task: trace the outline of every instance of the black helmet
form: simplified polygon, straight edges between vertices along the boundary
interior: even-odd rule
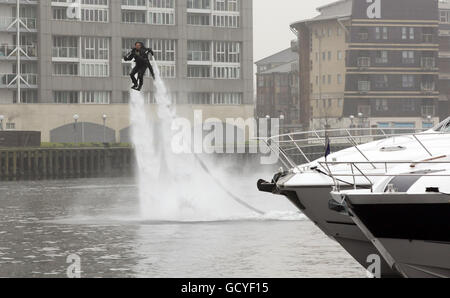
[[[139,44],[142,46],[140,47],[145,47],[145,44],[143,42],[139,41],[138,40],[135,44],[135,45]]]

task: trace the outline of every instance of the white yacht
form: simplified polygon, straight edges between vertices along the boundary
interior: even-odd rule
[[[335,240],[365,268],[370,264],[366,262],[368,256],[377,253],[376,248],[349,217],[330,210],[329,205],[330,192],[334,184],[339,181],[341,189],[366,189],[371,187],[380,177],[351,176],[362,171],[369,174],[384,173],[388,169],[399,165],[394,162],[408,162],[416,160],[421,160],[447,153],[450,146],[450,117],[432,129],[424,132],[403,134],[398,131],[389,131],[377,128],[363,129],[349,129],[318,131],[290,134],[277,136],[264,140],[272,150],[279,152],[280,160],[289,170],[275,175],[270,183],[263,180],[258,181],[258,190],[285,196],[297,207],[327,235]],[[307,150],[312,146],[323,145],[329,141],[332,149],[350,141],[353,146],[313,161],[308,160]],[[382,277],[399,276],[388,263],[382,262]],[[306,158],[307,164],[298,165],[294,159],[299,156]],[[375,163],[388,160],[392,163]],[[362,162],[357,165],[350,162]]]
[[[336,191],[332,192],[334,210],[347,213],[364,234],[374,245],[391,268],[399,272],[402,276],[413,278],[435,277],[450,278],[450,158],[446,156],[439,156],[430,160],[407,164],[390,171],[369,190],[356,190]],[[344,207],[339,210],[338,206]]]

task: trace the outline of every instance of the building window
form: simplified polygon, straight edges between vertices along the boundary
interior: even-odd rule
[[[361,28],[358,33],[359,39],[362,40],[368,40],[369,36],[369,32],[367,28]]]
[[[388,38],[388,28],[386,27],[376,27],[375,30],[375,38],[378,40],[382,40],[380,39],[387,40]]]
[[[388,52],[386,51],[377,51],[376,54],[376,63],[380,64],[384,64],[388,63]]]
[[[188,41],[188,61],[211,61],[211,42],[207,41]]]
[[[212,67],[208,66],[188,65],[187,72],[187,77],[190,78],[210,78],[211,76],[211,68]]]
[[[407,39],[414,40],[415,36],[415,29],[412,27],[402,27],[402,39],[405,40]]]
[[[220,105],[241,105],[243,102],[243,94],[241,93],[213,93],[212,100],[211,104]]]
[[[338,84],[342,84],[342,76],[343,75],[339,74],[337,76],[337,82]]]
[[[79,74],[78,70],[79,68],[79,63],[70,63],[66,62],[62,63],[55,62],[54,64],[53,62],[53,75],[58,76],[78,76]]]
[[[110,103],[110,99],[111,93],[106,91],[82,91],[80,94],[80,103],[83,104],[108,104]]]
[[[376,111],[387,111],[388,109],[388,103],[387,99],[376,99],[375,104],[376,107]]]
[[[144,11],[132,11],[122,10],[122,22],[125,23],[144,24],[146,23],[146,12]]]
[[[405,64],[414,64],[415,62],[414,51],[403,51],[402,54],[402,63]]]
[[[212,94],[210,93],[202,92],[204,93],[198,92],[194,92],[192,93],[188,93],[188,104],[199,105],[204,105],[211,104],[211,102]]]
[[[443,23],[450,23],[450,10],[441,10],[440,13],[440,22]]]
[[[343,59],[343,55],[342,51],[338,50],[337,53],[337,58],[338,60],[342,60]]]
[[[414,112],[416,110],[415,101],[416,100],[408,99],[403,102],[402,110],[405,112]]]
[[[188,25],[205,26],[210,26],[211,24],[211,15],[209,14],[187,13],[187,21]]]
[[[77,91],[54,91],[53,93],[54,103],[61,104],[78,104],[79,102],[79,92]]]
[[[330,61],[332,58],[332,52],[330,51],[328,51],[328,60]]]
[[[330,75],[328,75],[328,84],[331,84],[332,82],[332,76]]]
[[[405,88],[413,88],[414,86],[414,76],[412,75],[403,75],[402,78],[402,87]]]
[[[375,87],[380,89],[387,88],[388,86],[388,76],[386,75],[376,75],[374,81],[375,79]]]
[[[51,4],[52,6],[52,14],[53,20],[79,21],[86,22],[98,22],[105,23],[109,22],[109,0],[99,0],[81,1],[78,13],[74,13],[74,15],[70,15],[68,12],[70,8],[71,1],[53,0]]]
[[[358,90],[361,91],[366,91],[364,92],[370,91],[370,81],[358,81]]]

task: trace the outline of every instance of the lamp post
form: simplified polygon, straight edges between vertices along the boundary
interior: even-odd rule
[[[351,122],[351,124],[350,128],[354,128],[354,120],[355,116],[354,115],[350,115],[349,117]]]
[[[73,115],[74,123],[74,143],[77,143],[77,123],[79,119],[79,115],[78,114],[74,114],[76,115]]]
[[[283,135],[284,131],[284,124],[285,116],[282,114],[281,113],[279,117],[280,119],[280,124],[281,132]]]
[[[106,144],[106,125],[107,115],[105,114],[102,115],[103,125],[103,143]]]
[[[4,115],[0,115],[0,130],[4,131],[3,130],[3,121],[5,118],[5,116]]]
[[[271,125],[270,117],[271,116],[267,115],[265,117],[267,120],[267,138],[270,138],[270,123]]]

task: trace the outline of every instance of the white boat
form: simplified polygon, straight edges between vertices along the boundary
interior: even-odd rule
[[[438,156],[429,160],[402,165],[389,171],[368,190],[361,189],[340,191],[336,188],[331,194],[333,199],[333,209],[348,215],[377,249],[389,266],[405,277],[414,278],[435,277],[450,278],[450,158],[446,156]],[[368,179],[372,179],[371,174],[364,173]]]
[[[350,175],[362,171],[369,174],[384,173],[388,169],[399,165],[394,162],[410,162],[416,160],[420,160],[448,153],[450,146],[450,117],[432,129],[422,132],[403,132],[378,128],[360,129],[345,129],[294,133],[272,137],[264,140],[272,150],[278,152],[280,156],[280,160],[288,170],[276,174],[271,182],[258,181],[258,188],[263,191],[286,196],[297,207],[327,235],[335,240],[366,269],[369,264],[366,257],[379,252],[349,217],[330,210],[329,205],[330,192],[335,182],[339,182],[341,189],[350,188],[366,189],[382,177],[373,177],[371,181],[362,175],[356,176]],[[308,160],[306,152],[310,146],[324,145],[328,142],[331,144],[331,148],[347,143],[352,143],[352,147],[339,151],[313,161]],[[398,276],[397,272],[393,270],[387,262],[382,263],[382,277]],[[297,156],[305,157],[307,163],[299,165],[294,161]],[[363,164],[355,165],[348,162],[362,162]],[[378,161],[392,161],[389,163],[375,163]]]

